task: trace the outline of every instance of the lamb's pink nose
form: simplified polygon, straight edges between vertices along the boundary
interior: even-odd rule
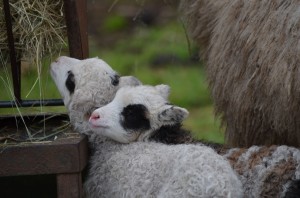
[[[90,117],[89,120],[89,122],[92,122],[97,120],[100,119],[100,116],[98,112],[93,112]]]

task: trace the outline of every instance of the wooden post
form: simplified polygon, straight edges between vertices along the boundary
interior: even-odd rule
[[[89,50],[88,49],[88,42],[87,21],[87,5],[86,0],[64,0],[64,9],[67,28],[68,36],[68,41],[70,56],[76,58],[80,59],[84,59],[88,57]]]
[[[12,21],[11,17],[10,10],[9,0],[3,0],[3,4],[5,20],[6,28],[7,32],[8,46],[9,48],[11,65],[13,82],[14,91],[15,101],[16,107],[21,101],[21,64],[20,59],[16,53],[14,43],[15,42],[14,39],[12,28]]]
[[[57,180],[57,197],[60,198],[79,198],[83,197],[81,173],[79,172],[80,173],[66,174],[59,174],[56,176]]]

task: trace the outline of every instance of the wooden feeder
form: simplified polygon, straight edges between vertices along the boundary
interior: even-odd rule
[[[27,197],[70,197],[74,198],[78,197],[82,197],[82,173],[87,163],[88,153],[86,137],[69,131],[74,135],[67,137],[58,137],[56,141],[51,141],[28,143],[22,143],[11,145],[7,145],[0,147],[0,185],[1,197],[10,197],[14,196]],[[83,59],[88,57],[87,18],[86,13],[86,0],[64,0],[64,13],[67,30],[70,57]],[[52,106],[63,105],[62,100],[58,99],[42,100],[22,100],[20,92],[21,86],[20,61],[17,57],[13,34],[9,0],[3,0],[3,7],[5,18],[7,32],[8,44],[13,81],[14,93],[15,101],[0,101],[0,107],[9,107]],[[54,116],[49,114],[48,115],[20,116],[10,116],[0,117],[0,128],[4,128],[11,133],[20,133],[25,126],[37,125],[43,120],[55,124],[69,119],[67,115],[58,115]],[[30,183],[36,187],[28,190],[24,188],[30,188]],[[43,187],[41,182],[48,179]],[[20,186],[15,185],[19,182]]]

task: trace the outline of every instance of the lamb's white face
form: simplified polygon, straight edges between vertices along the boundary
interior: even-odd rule
[[[130,76],[119,77],[115,71],[106,63],[102,60],[97,58],[91,58],[82,60],[66,57],[61,57],[51,64],[51,75],[57,86],[63,98],[65,106],[68,108],[70,120],[75,130],[81,133],[89,135],[91,131],[88,120],[92,111],[97,108],[105,105],[111,102],[119,88],[125,86],[135,86],[141,84],[139,80],[134,77]]]
[[[131,87],[124,87],[118,90],[114,99],[108,104],[95,110],[92,114],[89,120],[91,127],[94,132],[122,143],[128,143],[134,141],[143,141],[150,137],[153,132],[166,125],[174,125],[183,121],[188,116],[188,112],[186,109],[175,106],[168,103],[169,87],[165,85],[151,86],[144,86]]]
[[[102,60],[97,58],[93,58],[81,60],[63,56],[57,59],[56,61],[51,64],[51,75],[63,98],[65,106],[70,110],[70,104],[72,100],[73,95],[76,89],[93,89],[97,91],[96,87],[102,87],[108,90],[112,90],[119,82],[119,77],[115,71],[106,63]],[[104,87],[103,83],[107,83],[104,85],[107,87]]]
[[[80,60],[72,58],[61,56],[63,57],[59,57],[56,61],[52,63],[50,67],[50,71],[52,78],[54,81],[60,93],[64,100],[64,103],[67,104],[69,103],[71,92],[74,92],[74,85],[75,87],[74,81],[74,77],[73,72],[71,72],[74,67],[74,66],[80,62]]]

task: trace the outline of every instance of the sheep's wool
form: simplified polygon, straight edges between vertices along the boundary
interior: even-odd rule
[[[159,197],[164,198],[181,197],[242,197],[242,189],[240,181],[237,178],[235,173],[231,168],[228,161],[224,160],[222,156],[218,155],[211,149],[207,147],[198,145],[166,145],[158,143],[148,142],[136,142],[128,144],[120,144],[113,142],[107,141],[96,146],[96,151],[92,157],[90,171],[87,180],[84,185],[87,197]]]
[[[232,146],[241,146],[281,144],[296,146],[300,146],[300,135],[299,131],[300,125],[300,81],[299,75],[300,49],[299,45],[300,37],[300,0],[274,0],[270,1],[250,0],[219,0],[215,1],[205,0],[182,0],[181,9],[189,34],[205,52],[207,76],[216,108],[216,112],[220,115],[226,128],[226,142]]]

